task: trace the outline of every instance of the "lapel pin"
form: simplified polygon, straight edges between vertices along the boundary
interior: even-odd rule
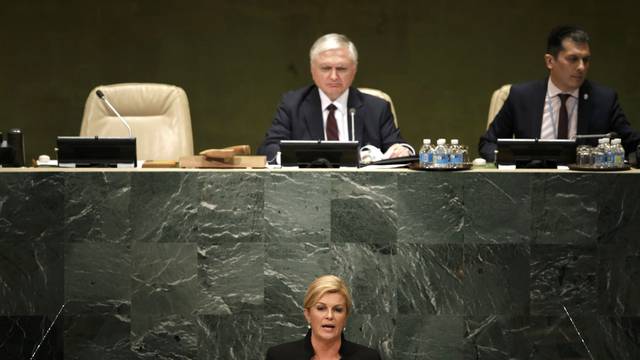
[[[588,100],[589,96],[589,95],[585,93],[583,96],[584,101],[585,100]]]

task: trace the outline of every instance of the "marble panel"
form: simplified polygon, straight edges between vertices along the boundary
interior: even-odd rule
[[[131,308],[131,249],[129,245],[105,243],[74,243],[65,243],[65,299],[66,305],[64,314],[111,315],[128,316]]]
[[[528,317],[512,317],[497,315],[492,315],[484,317],[468,317],[464,319],[465,324],[464,359],[490,359],[494,360],[502,359],[506,360],[515,359],[530,359],[529,355],[533,352],[533,350],[527,339],[530,326],[530,322]]]
[[[640,241],[638,241],[638,235],[640,230],[640,188],[638,185],[637,175],[626,173],[608,174],[606,179],[602,181],[605,185],[598,193],[599,201],[598,237],[598,243],[604,245],[626,245],[629,252],[636,252],[640,250]]]
[[[18,359],[31,359],[33,355],[33,360],[64,360],[63,327],[62,316],[57,319],[55,323],[51,326],[56,315],[51,316],[0,316],[0,358],[9,360]],[[47,330],[51,327],[50,331],[47,335]]]
[[[264,355],[259,358],[264,358],[269,347],[288,342],[300,340],[305,336],[308,330],[308,325],[302,311],[286,315],[280,314],[265,314],[263,319],[262,330],[263,339],[262,344],[262,351]]]
[[[228,242],[257,242],[264,241],[264,177],[261,173],[247,172],[235,172],[215,173],[203,172],[198,175],[198,187],[203,190],[198,204],[197,219],[195,227],[201,244]]]
[[[265,235],[267,242],[316,242],[325,243],[329,240],[331,227],[331,173],[319,173],[279,172],[273,174],[265,179],[264,201]]]
[[[196,359],[198,354],[198,328],[196,316],[185,316],[176,314],[163,316],[161,315],[150,315],[134,313],[131,318],[131,349],[137,359],[177,359],[179,360]]]
[[[131,351],[130,333],[131,331],[131,323],[128,314],[115,314],[111,315],[81,315],[65,316],[64,323],[64,343],[65,359],[72,360],[126,360],[139,358]]]
[[[240,315],[226,316],[203,315],[198,318],[198,332],[199,338],[197,359],[204,360],[214,359],[229,360],[246,359],[244,360],[263,359],[265,355],[262,346],[263,338],[262,315],[241,314]]]
[[[463,187],[465,177],[461,174],[434,172],[414,172],[398,174],[398,200],[397,204],[398,222],[398,242],[431,244],[438,243],[462,243],[465,212],[463,201]]]
[[[623,360],[640,359],[640,317],[635,316],[631,317],[618,317],[598,316],[594,322],[590,317],[585,321],[575,320],[578,328],[582,334],[595,359],[612,360]]]
[[[137,172],[131,174],[131,198],[129,206],[130,221],[132,229],[131,238],[133,242],[196,242],[199,231],[198,212],[201,200],[202,187],[197,178],[197,173],[186,172],[182,173],[174,172]]]
[[[599,247],[599,260],[597,276],[599,313],[603,315],[614,316],[640,316],[640,248],[630,252],[628,245],[622,244],[618,245],[603,245]]]
[[[33,315],[47,315],[54,316],[63,304],[64,274],[64,263],[63,244],[59,242],[33,242],[17,240],[0,241],[0,315],[20,316]]]
[[[64,241],[69,242],[78,242],[85,241],[94,242],[129,243],[131,229],[129,211],[131,188],[131,173],[90,173],[71,173],[65,178],[64,227]]]
[[[563,305],[570,311],[582,314],[597,312],[597,250],[595,246],[582,247],[569,245],[552,245],[536,244],[531,246],[531,252],[530,265],[531,269],[530,288],[530,314],[536,316],[561,315],[565,313]]]
[[[335,263],[332,273],[342,278],[350,289],[353,300],[354,312],[361,315],[368,314],[397,314],[396,286],[397,282],[392,266],[392,259],[397,252],[395,245],[391,246],[385,245],[356,243],[332,244],[332,257]]]
[[[552,175],[546,174],[533,174],[533,199],[532,206],[534,237],[534,242],[544,244],[567,244],[590,245],[596,244],[599,212],[597,195],[604,184],[605,179],[598,174],[565,173]]]
[[[393,351],[392,355],[386,359],[403,360],[438,360],[442,359],[453,360],[463,359],[463,346],[464,324],[462,316],[429,315],[398,315],[394,338]]]
[[[132,249],[132,271],[131,275],[132,297],[132,314],[139,317],[147,315],[157,316],[174,314],[183,315],[188,315],[194,312],[199,301],[200,293],[197,278],[197,251],[196,244],[190,243],[136,243]]]
[[[198,248],[198,279],[200,287],[200,298],[201,302],[197,310],[198,314],[205,315],[228,315],[244,313],[256,314],[262,312],[264,301],[264,279],[265,247],[264,243],[238,243],[232,244],[224,243]]]
[[[51,173],[3,173],[0,177],[0,241],[14,241],[31,242],[35,241],[48,242],[62,242],[62,237],[64,206],[64,178],[61,174]]]
[[[334,265],[333,253],[328,244],[304,243],[296,243],[284,242],[265,245],[266,256],[264,268],[264,310],[266,315],[277,314],[285,315],[302,314],[303,308],[302,303],[308,285],[318,276],[331,273]]]
[[[638,346],[639,325],[636,318],[613,318],[582,314],[575,312],[571,315],[576,327],[567,316],[529,317],[509,317],[492,315],[485,317],[466,317],[465,359],[558,359],[563,360],[590,359],[589,351],[594,359],[636,359],[640,350]]]
[[[459,244],[439,244],[435,245],[413,244],[402,244],[398,245],[398,253],[393,259],[393,264],[397,280],[397,290],[398,312],[404,314],[460,315],[464,314],[463,290],[463,246]]]
[[[493,314],[498,315],[527,315],[529,311],[529,281],[530,274],[529,263],[530,251],[528,245],[514,244],[464,244],[464,277],[463,286],[465,314],[471,316],[480,316]]]
[[[369,314],[361,315],[356,313],[349,316],[344,334],[346,339],[353,342],[364,345],[377,350],[383,359],[394,359],[393,354],[394,339],[396,324],[396,317],[390,314],[368,315]]]
[[[469,173],[464,182],[464,205],[466,210],[464,225],[464,243],[521,243],[528,244],[532,238],[532,194],[531,174],[511,174],[507,175],[496,173]]]
[[[397,188],[397,176],[393,173],[368,173],[340,173],[332,174],[331,193],[331,241],[338,243],[352,242],[375,243],[384,245],[395,244],[397,239],[397,212],[396,208]]]

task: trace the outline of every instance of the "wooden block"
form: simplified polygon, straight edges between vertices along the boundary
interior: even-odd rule
[[[266,168],[266,156],[236,156],[230,159],[232,161],[223,161],[211,159],[207,159],[205,156],[199,155],[193,156],[180,157],[179,166],[182,168]]]
[[[145,160],[142,166],[144,168],[174,168],[178,167],[178,162],[173,160]]]
[[[232,164],[238,166],[248,168],[266,168],[266,156],[262,155],[237,155],[232,158]]]

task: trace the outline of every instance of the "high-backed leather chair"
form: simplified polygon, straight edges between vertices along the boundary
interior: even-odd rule
[[[391,110],[394,118],[394,122],[397,129],[398,127],[398,119],[395,110],[393,102],[390,96],[386,93],[380,90],[371,88],[366,88],[360,87],[357,89],[363,93],[378,97],[386,101],[390,104]]]
[[[488,128],[494,119],[495,117],[502,107],[508,96],[510,91],[511,84],[507,84],[502,86],[498,89],[493,92],[490,103],[486,128]]]
[[[137,138],[137,159],[142,160],[177,160],[182,156],[193,155],[193,138],[188,100],[185,91],[181,88],[173,85],[146,83],[125,83],[99,86],[92,90],[86,101],[80,133],[81,136],[128,136],[128,131],[126,127],[96,94],[96,90],[101,90],[115,108],[128,122],[132,130],[133,136]]]

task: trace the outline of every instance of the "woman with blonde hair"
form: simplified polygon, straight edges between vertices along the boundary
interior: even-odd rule
[[[308,287],[304,300],[304,315],[309,325],[309,330],[304,339],[271,347],[267,352],[266,360],[334,360],[338,359],[347,360],[381,360],[378,352],[372,349],[349,341],[344,338],[343,331],[345,327],[347,318],[352,309],[352,298],[346,285],[342,279],[333,275],[324,275],[314,280]]]

